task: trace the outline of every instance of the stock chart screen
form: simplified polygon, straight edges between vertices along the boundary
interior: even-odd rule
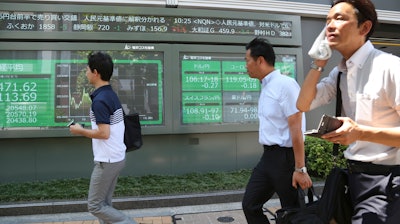
[[[0,125],[2,129],[13,128],[44,127],[55,127],[64,126],[69,120],[73,119],[77,122],[90,124],[89,115],[91,103],[90,94],[95,89],[88,81],[86,77],[87,56],[91,51],[0,51]],[[162,52],[104,51],[110,54],[114,61],[114,69],[112,78],[110,82],[114,90],[118,94],[125,113],[136,112],[140,114],[141,123],[148,125],[158,125],[163,124],[163,64],[164,56]]]
[[[258,101],[260,93],[260,81],[257,79],[250,78],[247,72],[243,54],[213,53],[203,53],[183,52],[180,55],[181,89],[181,124],[232,123],[251,123],[258,122]],[[296,79],[296,55],[277,55],[275,67],[280,70],[282,74]]]

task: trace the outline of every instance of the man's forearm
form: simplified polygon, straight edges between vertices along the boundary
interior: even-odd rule
[[[365,141],[373,142],[375,143],[396,147],[400,147],[400,128],[378,128],[367,126],[359,125],[360,136],[358,140]]]
[[[321,73],[320,71],[311,68],[305,79],[301,88],[297,101],[296,105],[299,110],[303,112],[309,111],[310,110],[310,106],[312,102],[315,97],[317,90],[316,91],[316,86],[319,80]]]

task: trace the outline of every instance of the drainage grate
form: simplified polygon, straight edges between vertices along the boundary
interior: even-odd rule
[[[217,218],[217,222],[218,221],[222,223],[229,223],[234,221],[234,218],[229,216],[224,216],[226,217],[221,217]]]

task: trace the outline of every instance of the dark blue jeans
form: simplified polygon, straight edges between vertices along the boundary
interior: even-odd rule
[[[279,197],[282,207],[287,207],[298,206],[297,194],[297,190],[292,187],[292,177],[294,169],[294,154],[292,148],[278,147],[272,147],[272,149],[265,149],[262,157],[254,169],[248,182],[242,203],[242,207],[248,224],[258,224],[269,223],[268,219],[263,212],[263,206],[276,192]]]

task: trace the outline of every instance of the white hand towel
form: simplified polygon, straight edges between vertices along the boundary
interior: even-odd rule
[[[324,28],[319,35],[315,40],[311,48],[308,53],[311,58],[321,60],[326,60],[330,58],[332,54],[332,50],[331,50],[327,41],[325,31],[326,31],[326,27],[324,27]]]

